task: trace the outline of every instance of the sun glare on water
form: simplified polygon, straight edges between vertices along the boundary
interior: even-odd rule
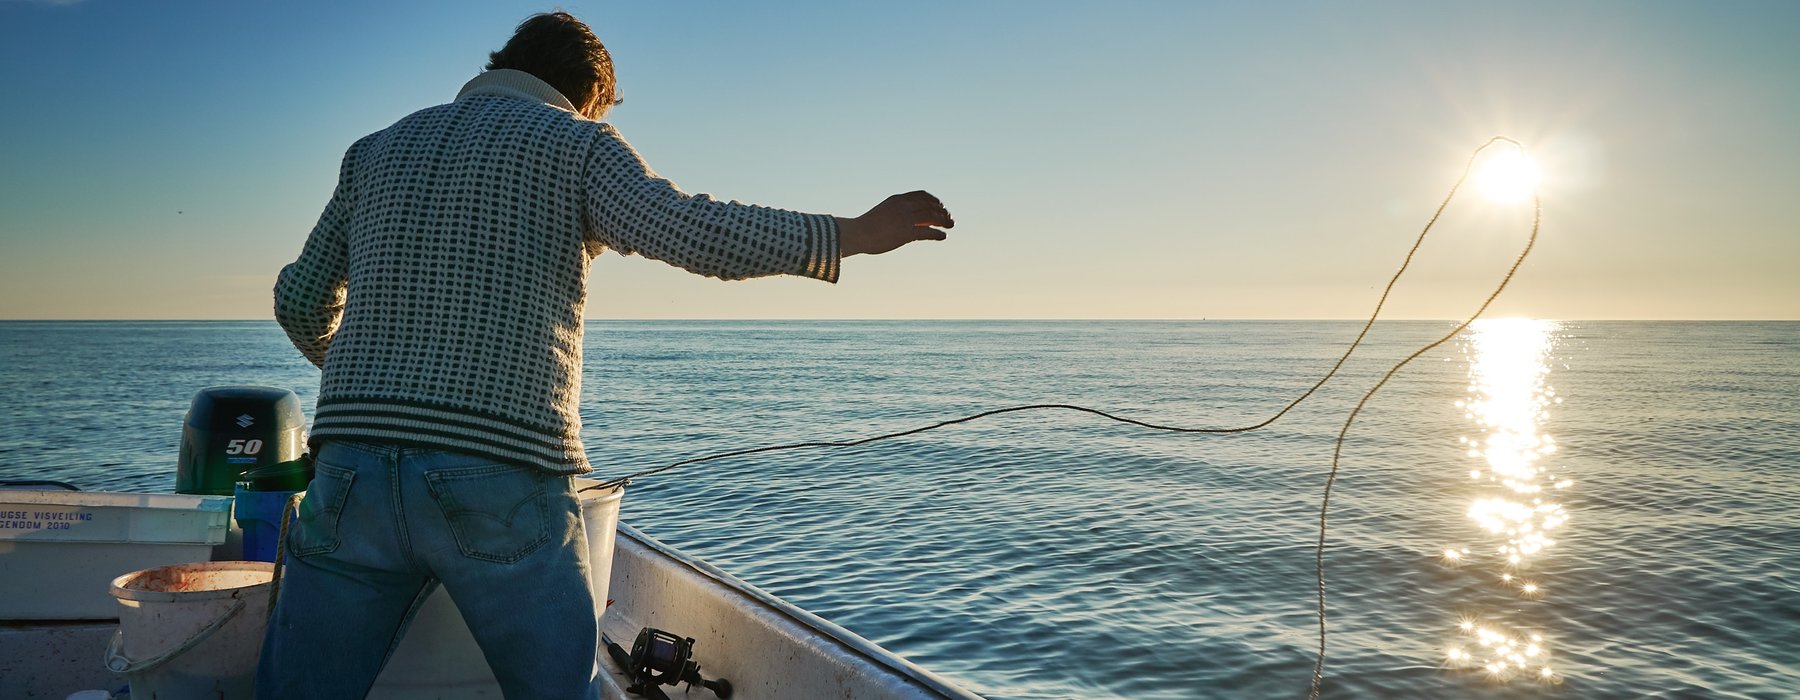
[[[1469,471],[1473,497],[1465,512],[1476,527],[1475,541],[1443,546],[1441,562],[1475,578],[1486,578],[1495,594],[1489,604],[1471,608],[1465,600],[1445,659],[1452,668],[1485,669],[1487,678],[1499,681],[1528,677],[1541,682],[1560,683],[1561,677],[1550,665],[1551,646],[1542,633],[1541,611],[1527,602],[1543,600],[1552,592],[1533,571],[1533,564],[1556,545],[1556,538],[1570,517],[1556,495],[1573,483],[1545,461],[1556,453],[1556,441],[1541,428],[1550,411],[1561,400],[1547,379],[1557,323],[1528,319],[1480,320],[1470,327],[1469,397],[1455,403],[1478,428],[1479,435],[1461,438],[1467,456],[1479,464]]]
[[[1476,174],[1475,184],[1482,194],[1492,200],[1504,203],[1519,202],[1531,197],[1537,190],[1542,179],[1541,171],[1535,161],[1523,152],[1508,150],[1493,155],[1485,160]]]

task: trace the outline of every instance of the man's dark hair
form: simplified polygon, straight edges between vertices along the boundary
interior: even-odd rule
[[[587,25],[566,12],[558,11],[533,15],[522,22],[502,49],[491,53],[486,69],[516,69],[532,74],[557,90],[579,110],[593,117],[617,102],[616,84],[610,54]]]

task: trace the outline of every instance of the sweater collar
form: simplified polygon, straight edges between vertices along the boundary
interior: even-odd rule
[[[470,95],[498,95],[544,102],[549,105],[569,112],[580,113],[569,100],[557,90],[530,73],[513,69],[492,69],[484,72],[467,82],[458,94],[457,99]]]

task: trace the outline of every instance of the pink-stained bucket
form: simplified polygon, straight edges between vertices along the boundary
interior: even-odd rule
[[[104,661],[109,669],[127,676],[134,697],[248,699],[254,696],[255,675],[270,604],[274,565],[268,562],[224,561],[180,564],[137,571],[113,579],[110,591],[119,603],[120,628],[109,645]]]

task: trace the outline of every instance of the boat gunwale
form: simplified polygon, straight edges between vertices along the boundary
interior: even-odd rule
[[[618,535],[628,537],[637,543],[763,605],[796,623],[820,633],[853,653],[908,678],[926,689],[953,700],[986,700],[981,696],[963,688],[946,678],[917,665],[893,652],[841,626],[803,609],[728,573],[707,561],[686,554],[650,536],[633,526],[621,521],[617,529]]]

